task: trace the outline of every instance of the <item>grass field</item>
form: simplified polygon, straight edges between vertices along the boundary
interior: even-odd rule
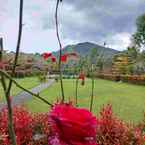
[[[131,122],[137,123],[139,121],[143,118],[143,113],[145,109],[145,86],[140,86],[123,83],[109,81],[105,80],[97,79],[95,82],[95,93],[93,112],[97,115],[98,115],[101,107],[105,104],[111,103],[112,104],[114,113],[118,115],[117,116],[126,121]],[[90,101],[91,87],[91,80],[87,80],[85,84],[85,86],[79,86],[78,97],[78,102],[80,107],[84,107],[89,108]],[[55,100],[61,96],[60,93],[60,84],[58,83],[54,83],[51,87],[41,92],[41,96],[42,96],[46,99],[51,102],[55,102]],[[64,80],[64,87],[66,99],[69,100],[69,99],[73,101],[75,100],[75,80]],[[44,112],[48,111],[49,107],[42,102],[37,100],[38,99],[33,99],[33,100],[29,102],[26,104],[29,109],[33,112]]]
[[[38,78],[36,77],[25,77],[27,78],[16,79],[16,81],[24,87],[28,89],[29,89],[39,84]],[[22,90],[17,87],[15,87],[17,86],[13,84],[12,89],[11,93],[12,91],[12,96],[14,96],[22,91]],[[5,100],[3,89],[1,83],[0,84],[0,102],[2,101],[6,101]],[[8,79],[7,82],[8,84]]]

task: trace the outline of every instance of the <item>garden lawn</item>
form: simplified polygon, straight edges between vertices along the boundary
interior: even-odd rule
[[[120,118],[128,122],[131,122],[136,123],[142,120],[143,118],[143,113],[145,110],[145,86],[140,86],[134,85],[118,82],[114,82],[106,80],[97,79],[96,81],[95,79],[94,101],[93,112],[97,115],[98,115],[101,107],[105,104],[105,105],[109,103],[112,104],[114,113]],[[85,84],[85,86],[83,86],[79,85],[78,96],[78,103],[80,107],[90,108],[89,107],[90,102],[91,86],[91,80],[88,79]],[[54,83],[52,86],[45,90],[40,93],[41,97],[42,96],[50,102],[55,102],[57,98],[59,100],[61,95],[60,90],[60,83]],[[64,80],[64,88],[65,92],[66,100],[70,100],[74,102],[75,102],[75,80]],[[49,110],[49,106],[48,106],[42,102],[36,99],[33,99],[33,100],[27,103],[26,106],[33,112],[45,112]]]
[[[16,79],[16,80],[20,85],[28,89],[30,89],[38,85],[40,82],[39,82],[37,77],[24,77],[26,78]],[[12,89],[11,93],[12,91],[12,96],[14,96],[23,91],[24,90],[22,90],[15,86],[17,85],[13,84]],[[5,101],[4,93],[3,90],[1,83],[0,84],[0,102]],[[8,80],[6,81],[7,83],[8,85]]]

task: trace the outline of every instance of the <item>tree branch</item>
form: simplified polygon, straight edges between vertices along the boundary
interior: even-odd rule
[[[94,72],[93,65],[92,63],[91,69],[92,75],[91,80],[92,78],[92,85],[91,98],[90,107],[90,111],[91,113],[93,108],[94,94]]]
[[[33,96],[34,96],[45,103],[52,107],[53,107],[53,105],[47,101],[47,100],[43,98],[38,94],[36,94],[30,91],[23,87],[18,83],[9,75],[5,72],[1,70],[0,69],[0,74],[6,77],[10,80],[18,87],[28,93],[32,95]]]
[[[7,90],[5,92],[6,99],[7,103],[8,113],[8,125],[9,133],[11,141],[11,144],[13,145],[17,145],[16,141],[16,137],[14,129],[13,120],[13,114],[12,107],[10,99],[10,93],[12,86],[12,82],[14,81],[10,80]],[[16,49],[15,60],[14,58],[14,63],[11,76],[15,75],[15,71],[18,59],[19,54],[20,46],[22,31],[22,27],[23,13],[23,0],[20,0],[19,18],[19,24],[18,37]]]
[[[59,45],[60,49],[59,54],[59,67],[60,75],[59,73],[60,79],[61,89],[62,97],[62,101],[63,103],[65,98],[64,93],[63,83],[62,76],[61,61],[62,51],[62,45],[60,39],[59,33],[58,22],[58,12],[59,2],[62,2],[62,0],[57,0],[56,6],[55,17],[56,31],[56,33]]]
[[[15,74],[15,71],[17,63],[20,50],[21,39],[22,35],[23,20],[23,0],[20,0],[20,4],[19,19],[19,24],[18,37],[16,49],[16,51],[13,67],[12,72],[12,76],[16,75]],[[7,92],[8,97],[9,96],[12,85],[12,81],[10,80]]]
[[[3,38],[0,38],[0,62],[3,63]],[[6,96],[6,90],[7,90],[5,78],[4,78],[2,74],[1,79],[2,86],[5,94]]]

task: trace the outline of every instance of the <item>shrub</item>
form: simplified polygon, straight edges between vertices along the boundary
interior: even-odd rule
[[[47,113],[43,113],[41,114],[35,114],[33,117],[33,134],[39,133],[42,134],[46,134],[48,136],[50,132],[49,130],[50,130],[49,124],[48,121],[48,114]]]
[[[50,129],[48,119],[48,113],[44,113],[40,114],[35,114],[33,117],[33,144],[36,145],[36,144],[39,145],[45,145],[45,144],[47,145],[48,141],[48,137],[50,133]]]
[[[17,144],[20,145],[46,145],[48,142],[49,130],[48,118],[48,114],[37,114],[33,115],[27,111],[24,107],[14,107],[13,110],[14,130],[15,129]],[[3,109],[0,114],[0,145],[10,145],[9,135],[8,132],[7,109]]]
[[[145,85],[145,76],[143,75],[124,75],[110,74],[106,74],[100,73],[102,74],[97,74],[97,78],[98,77],[102,79],[105,79],[115,81],[120,81],[120,80],[124,82],[131,83],[132,84]]]
[[[56,104],[51,110],[49,114],[48,113],[36,114],[33,115],[27,111],[24,107],[14,107],[13,110],[14,130],[15,128],[17,144],[20,145],[79,145],[145,145],[145,118],[139,125],[135,126],[131,125],[124,122],[119,119],[113,114],[111,105],[108,105],[101,110],[100,115],[97,119],[90,112],[85,109],[76,108],[70,104]],[[9,138],[8,130],[8,126],[7,109],[3,109],[0,113],[0,145],[11,145]]]
[[[20,145],[26,145],[31,141],[32,137],[32,117],[31,115],[25,108],[21,107],[14,107],[13,110],[13,118],[14,128],[16,135],[17,144]],[[1,142],[2,144],[6,145],[10,145],[9,135],[8,130],[8,121],[7,110],[6,108],[4,109],[0,112],[0,133],[2,137]]]
[[[110,105],[105,106],[107,107],[103,107],[102,111],[100,113],[100,118],[98,119],[99,125],[98,127],[97,125],[97,139],[99,144],[102,145],[127,145],[128,139],[127,134],[129,129],[128,128],[123,122],[119,120],[113,115],[112,110],[112,106]]]
[[[97,127],[97,134],[96,132],[97,137],[97,141],[99,144],[100,145],[143,145],[145,144],[144,140],[143,135],[141,132],[141,129],[137,127],[137,128],[133,126],[126,123],[125,123],[117,118],[112,112],[112,106],[110,105],[105,106],[107,107],[103,107],[102,111],[100,113],[100,117],[98,120],[99,124]]]
[[[121,80],[124,82],[128,82],[128,75],[121,75]]]

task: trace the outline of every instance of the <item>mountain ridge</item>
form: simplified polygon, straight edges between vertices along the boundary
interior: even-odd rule
[[[96,48],[98,54],[102,54],[106,57],[112,58],[113,56],[120,52],[120,51],[110,48],[106,47],[90,42],[83,42],[75,44],[65,46],[63,50],[62,49],[62,53],[76,52],[77,53],[81,56],[83,57],[91,54],[92,49],[95,49]],[[58,55],[59,53],[59,51],[54,52],[55,55]]]

